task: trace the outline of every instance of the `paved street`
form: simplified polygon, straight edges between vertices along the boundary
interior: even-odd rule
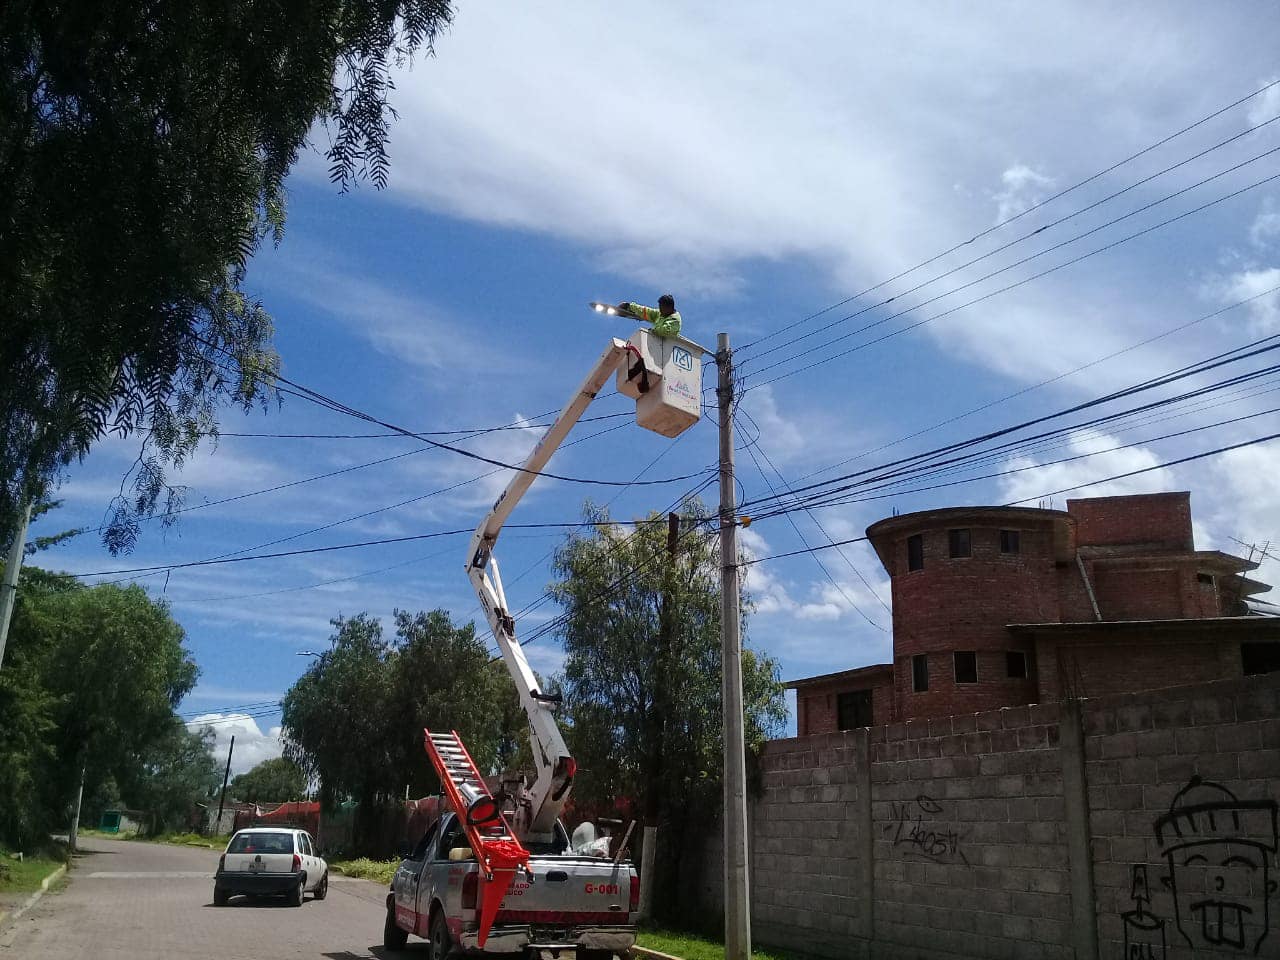
[[[174,960],[289,960],[293,958],[348,960],[383,956],[381,945],[385,888],[370,882],[332,877],[328,897],[322,902],[305,901],[301,908],[291,908],[274,901],[251,902],[238,897],[226,908],[212,907],[212,877],[219,853],[205,849],[93,838],[83,841],[84,855],[78,858],[69,885],[61,892],[47,895],[28,913],[0,933],[0,960]],[[406,957],[425,957],[426,943],[411,943]]]

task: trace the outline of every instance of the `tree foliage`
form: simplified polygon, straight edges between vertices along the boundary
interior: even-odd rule
[[[330,173],[343,188],[364,177],[380,188],[388,180],[391,68],[432,46],[453,15],[449,0],[158,0],[15,0],[0,6],[0,306],[0,527],[9,527],[18,504],[43,493],[50,481],[106,434],[143,437],[139,457],[123,481],[103,540],[116,552],[133,546],[139,521],[163,504],[168,519],[181,502],[181,490],[166,483],[167,468],[180,466],[205,435],[216,434],[216,411],[226,401],[248,408],[269,400],[276,360],[267,311],[243,292],[246,263],[266,238],[281,238],[285,216],[285,178],[317,121],[328,132]]]
[[[0,839],[17,844],[39,842],[53,827],[64,827],[81,771],[85,772],[85,796],[93,797],[109,782],[131,806],[153,805],[165,818],[204,794],[206,761],[174,711],[194,685],[198,670],[183,645],[184,635],[164,604],[151,600],[139,586],[100,585],[90,588],[33,567],[24,569],[0,679],[0,712],[7,734],[0,738]]]
[[[424,750],[422,728],[458,730],[481,770],[493,770],[515,739],[508,702],[515,698],[504,668],[493,663],[484,643],[476,636],[473,624],[455,626],[444,610],[418,613],[395,611],[395,639],[385,639],[381,623],[367,614],[335,619],[331,646],[286,694],[282,708],[286,756],[319,782],[322,803],[328,806],[349,798],[361,802],[360,817],[369,817],[377,806],[403,796],[406,788],[417,797],[438,790],[438,783]]]
[[[674,559],[669,552],[666,518],[654,515],[633,530],[610,525],[607,511],[588,504],[584,516],[594,524],[590,535],[571,534],[555,554],[552,591],[566,618],[560,630],[566,658],[561,679],[570,727],[566,738],[579,764],[574,799],[592,806],[608,806],[618,797],[638,799],[645,817],[660,826],[659,877],[655,885],[656,909],[670,909],[679,889],[674,876],[680,861],[679,851],[710,823],[706,812],[718,810],[723,759],[722,746],[720,603],[720,561],[718,544],[698,522],[707,518],[706,510],[697,501],[687,503]],[[748,749],[753,751],[785,724],[786,708],[776,662],[743,645],[744,711]]]
[[[238,800],[248,802],[284,802],[303,799],[307,786],[306,775],[299,766],[287,758],[280,757],[263,761],[248,771],[233,778],[229,786],[229,794]]]

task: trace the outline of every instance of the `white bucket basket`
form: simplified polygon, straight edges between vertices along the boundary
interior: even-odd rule
[[[631,335],[627,355],[616,376],[617,389],[622,394],[636,400],[638,425],[669,438],[675,437],[700,420],[702,356],[708,351],[694,342],[680,337],[670,338],[658,336],[646,327]]]

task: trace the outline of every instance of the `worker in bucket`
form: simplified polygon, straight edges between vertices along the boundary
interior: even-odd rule
[[[680,334],[682,321],[680,313],[676,311],[674,297],[670,294],[664,294],[659,298],[657,309],[632,302],[621,302],[616,309],[620,315],[629,316],[652,324],[654,333],[662,337],[676,337]]]

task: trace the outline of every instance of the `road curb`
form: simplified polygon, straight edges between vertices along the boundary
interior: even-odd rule
[[[631,948],[631,956],[635,957],[644,958],[647,960],[682,960],[679,957],[636,945]]]
[[[0,929],[18,919],[38,902],[41,897],[48,891],[49,887],[67,872],[67,864],[62,864],[42,880],[40,888],[34,892],[26,901],[15,910],[8,913],[0,910]]]

